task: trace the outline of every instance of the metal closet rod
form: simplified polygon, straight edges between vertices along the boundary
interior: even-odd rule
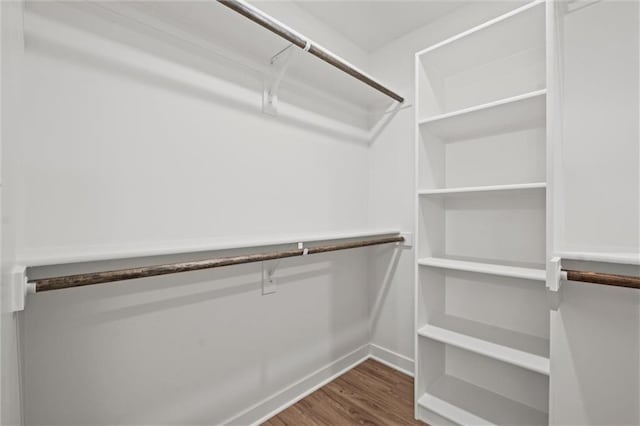
[[[115,270],[29,280],[29,284],[34,284],[36,293],[47,291],[134,279],[207,269],[293,257],[307,255],[378,245],[404,242],[405,238],[400,236],[369,239],[305,248],[301,248],[269,253],[262,253],[184,262]]]
[[[348,74],[384,94],[401,103],[404,102],[404,98],[381,84],[357,69],[337,56],[313,43],[270,17],[249,5],[239,0],[218,0],[218,2],[244,16],[299,47],[305,49],[309,43],[308,52],[329,64]]]
[[[640,289],[640,277],[594,272],[562,269],[562,272],[566,274],[566,280],[573,281],[613,286]]]

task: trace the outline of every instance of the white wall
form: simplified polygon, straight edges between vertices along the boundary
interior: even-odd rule
[[[248,88],[185,66],[193,57],[143,33],[120,27],[117,19],[88,14],[74,6],[38,3],[26,14],[25,101],[26,132],[23,143],[14,147],[8,160],[19,166],[14,184],[21,197],[15,202],[18,256],[47,252],[77,256],[106,247],[113,251],[134,246],[164,246],[186,240],[277,236],[294,233],[345,231],[366,228],[368,220],[369,157],[367,146],[322,130],[260,113],[260,81]],[[22,326],[25,424],[217,424],[325,366],[369,343],[368,263],[366,250],[281,261],[277,270],[278,292],[268,296],[260,295],[260,264],[40,294],[29,299]],[[32,276],[64,273],[94,267],[119,267],[137,262],[123,261],[98,265],[34,270]],[[347,46],[345,41],[314,24],[312,36]],[[185,258],[176,256],[142,261],[155,262]],[[286,11],[280,4],[278,13],[283,20]]]
[[[517,7],[523,2],[477,2],[460,8],[430,24],[408,34],[371,53],[371,73],[388,83],[407,98],[408,108],[401,110],[384,132],[373,143],[370,150],[371,164],[369,181],[371,226],[376,227],[395,227],[401,229],[415,229],[415,223],[414,138],[414,53],[424,48]],[[398,260],[395,272],[390,279],[386,279],[389,263],[385,261],[379,262],[374,258],[372,268],[372,284],[377,290],[371,297],[379,301],[375,313],[372,343],[378,345],[412,360],[414,356],[414,316],[413,301],[415,264],[412,251],[410,255],[403,256]]]
[[[565,197],[563,229],[560,250],[638,253],[640,229],[639,167],[638,76],[639,23],[637,1],[607,0],[599,4],[568,14],[565,19],[564,138],[561,155],[563,163],[562,175],[563,193]],[[605,203],[593,202],[605,199]]]
[[[556,249],[585,252],[628,253],[640,259],[640,139],[639,126],[640,12],[637,1],[604,1],[567,15],[564,24],[564,131],[562,145],[556,148],[562,159],[561,168],[556,172],[563,192],[559,231]],[[562,289],[560,309],[552,313],[551,330],[551,420],[554,425],[625,425],[640,424],[640,294],[637,290],[571,283],[564,283]],[[565,261],[563,267],[633,275],[640,275],[639,267]]]
[[[2,184],[0,205],[2,216],[1,233],[2,274],[1,278],[0,299],[0,425],[18,425],[21,421],[18,327],[18,315],[8,312],[8,273],[15,255],[14,245],[15,223],[6,206],[11,204],[15,193],[9,173],[16,168],[10,161],[10,153],[13,147],[18,146],[21,140],[20,127],[21,71],[23,47],[22,6],[20,2],[0,2],[0,35],[2,55],[0,73],[1,112],[0,117],[1,138],[0,142],[2,150],[1,175]]]

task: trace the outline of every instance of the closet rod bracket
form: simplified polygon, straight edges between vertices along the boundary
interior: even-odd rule
[[[404,241],[398,245],[402,248],[411,248],[413,245],[413,233],[409,232],[402,232],[401,231],[400,236],[404,238]]]
[[[271,58],[269,68],[270,66],[269,76],[265,79],[263,93],[263,113],[275,116],[278,116],[278,93],[280,85],[291,63],[300,53],[308,51],[312,44],[307,41],[304,49],[300,49],[296,45],[291,44],[284,49],[277,53]]]
[[[552,292],[558,292],[560,288],[561,282],[564,279],[566,279],[566,273],[562,271],[561,257],[552,257],[548,262],[547,268],[546,285],[547,289]]]
[[[26,272],[26,268],[23,266],[16,266],[11,270],[10,283],[10,293],[8,299],[9,304],[8,309],[9,312],[14,312],[23,311],[25,307],[26,298],[28,294],[35,294],[36,290],[34,283],[29,283]]]
[[[262,261],[262,296],[276,293],[277,289],[277,279],[274,275],[278,265],[278,260],[273,261]]]

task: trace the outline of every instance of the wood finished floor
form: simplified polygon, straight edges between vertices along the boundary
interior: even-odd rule
[[[414,419],[413,392],[413,379],[374,360],[367,360],[341,376],[319,389],[264,423],[267,426],[320,426],[367,425],[425,425]]]

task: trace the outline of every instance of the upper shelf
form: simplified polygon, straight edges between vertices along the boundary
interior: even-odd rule
[[[491,108],[500,104],[503,100],[538,92],[546,88],[545,17],[545,1],[535,1],[434,45],[416,54],[419,65],[417,70],[418,88],[417,93],[418,117],[427,121],[444,119],[472,111]],[[486,130],[481,123],[471,122],[468,126],[455,120],[448,126],[444,123],[443,136],[452,139],[460,138],[470,133],[469,127],[475,126],[479,132],[495,130],[490,121]]]
[[[253,62],[266,67],[274,56],[292,43],[216,1],[210,2],[142,2],[139,7],[153,7],[152,14],[199,38],[241,57],[247,63]],[[282,85],[291,80],[308,85],[320,92],[328,94],[360,107],[371,108],[388,104],[390,100],[388,96],[356,80],[352,76],[339,69],[308,53],[299,54],[287,68],[287,76]]]
[[[442,75],[450,75],[499,58],[503,58],[535,46],[544,45],[545,39],[545,28],[544,23],[545,15],[544,0],[537,0],[429,47],[417,53],[425,66],[433,65],[433,70]]]
[[[140,8],[152,8],[149,13],[176,26],[194,36],[239,56],[248,63],[253,62],[265,66],[269,64],[272,57],[290,44],[290,42],[216,1],[209,2],[133,2]],[[362,107],[368,108],[374,105],[383,105],[389,102],[388,96],[356,80],[352,76],[337,68],[310,54],[299,54],[287,69],[287,80],[292,79],[309,85],[318,90]]]
[[[270,64],[273,57],[293,43],[217,1],[193,2],[141,2],[81,2],[74,4],[75,9],[97,14],[126,27],[171,43],[179,48],[182,56],[192,54],[212,61],[215,65],[206,67],[207,72],[216,72],[219,67],[231,67],[233,80],[245,84],[246,76],[251,76],[251,87],[262,90],[262,80],[271,76]],[[303,48],[293,47],[301,51],[291,61],[281,85],[282,99],[305,106],[314,101],[338,103],[360,111],[383,110],[394,100],[403,99],[383,83],[367,75],[356,66],[264,13],[260,14],[283,27],[281,34],[293,34],[310,43],[316,55],[302,52]],[[289,12],[284,4],[263,3],[260,7],[278,16],[287,16]],[[46,4],[30,4],[28,10],[51,16],[54,7]],[[219,74],[226,79],[230,74],[227,69]],[[356,63],[365,61],[364,56],[353,58]],[[254,10],[253,6],[243,3],[237,3]],[[338,50],[347,54],[351,53],[338,46]],[[189,66],[195,61],[188,59]]]
[[[546,89],[536,91],[460,110],[423,119],[419,122],[421,130],[426,130],[445,141],[453,141],[486,136],[498,133],[504,133],[532,128],[544,127],[546,118]]]
[[[399,102],[403,102],[404,98],[386,87],[361,71],[348,62],[329,51],[321,47],[316,43],[305,37],[256,8],[248,4],[241,0],[218,0],[219,3],[233,10],[260,25],[307,52],[342,71],[361,81],[374,89]]]
[[[275,236],[249,237],[224,237],[213,239],[186,240],[154,242],[132,245],[117,245],[85,247],[47,247],[37,250],[19,250],[16,256],[16,264],[32,267],[48,265],[56,265],[74,263],[114,260],[130,258],[186,254],[228,250],[232,250],[303,243],[320,242],[389,236],[398,234],[399,230],[387,229],[362,229],[349,231],[329,233],[301,234],[291,234]]]

